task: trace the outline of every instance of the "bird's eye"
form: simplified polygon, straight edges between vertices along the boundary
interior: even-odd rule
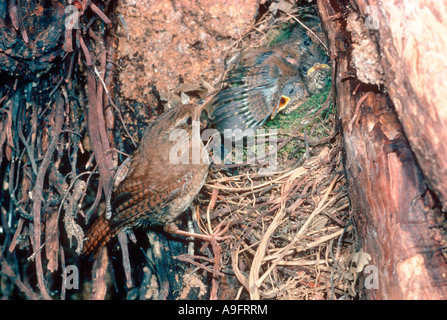
[[[290,88],[289,88],[288,92],[287,92],[289,96],[291,96],[295,93],[295,89],[296,88],[292,87]]]
[[[306,46],[310,46],[311,42],[307,40],[306,40],[302,43]]]
[[[306,72],[308,71],[308,68],[305,66],[303,66],[302,69],[305,73]]]
[[[190,116],[186,119],[185,123],[188,125],[192,125],[192,116]]]

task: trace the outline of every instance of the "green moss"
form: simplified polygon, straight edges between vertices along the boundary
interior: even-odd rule
[[[266,125],[266,127],[271,128],[275,128],[285,131],[298,127],[303,119],[310,114],[317,112],[322,106],[326,100],[330,91],[330,86],[328,86],[325,91],[318,94],[312,96],[307,99],[300,107],[288,114],[283,112],[278,114],[275,118],[269,121]],[[325,119],[333,112],[332,107],[323,112]]]
[[[283,112],[275,116],[275,118],[267,122],[265,126],[267,128],[275,128],[278,130],[279,136],[286,138],[291,135],[303,135],[305,131],[308,134],[309,140],[318,140],[327,137],[327,135],[324,124],[334,112],[332,102],[330,107],[322,111],[315,119],[311,120],[314,114],[321,109],[329,94],[331,86],[329,84],[325,91],[310,97],[297,109],[287,114]],[[297,140],[293,140],[280,150],[279,156],[290,158],[291,157],[300,157],[305,152],[302,141]],[[299,131],[296,129],[302,125]],[[312,132],[312,136],[309,136],[310,132]]]
[[[270,29],[267,33],[267,41],[270,47],[282,42],[283,42],[289,39],[292,34],[294,28],[294,24],[289,22],[281,22],[277,28]]]

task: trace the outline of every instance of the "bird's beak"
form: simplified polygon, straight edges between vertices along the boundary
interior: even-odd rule
[[[281,96],[280,100],[277,107],[274,109],[271,115],[272,120],[273,119],[275,115],[284,109],[288,104],[291,99],[289,97],[285,96]]]
[[[277,110],[278,108],[278,112],[282,111],[287,105],[291,99],[289,97],[285,96],[281,96],[279,104]]]
[[[317,63],[307,71],[307,76],[308,76],[314,72],[319,70],[326,69],[330,69],[330,66],[326,64],[321,64]]]

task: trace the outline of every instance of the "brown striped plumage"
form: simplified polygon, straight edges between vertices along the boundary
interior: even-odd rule
[[[160,116],[146,129],[139,146],[131,156],[120,167],[115,176],[114,188],[108,206],[108,212],[96,220],[87,233],[87,238],[83,250],[85,254],[96,251],[105,246],[119,231],[140,225],[165,226],[172,223],[185,211],[201,188],[208,173],[208,159],[199,132],[200,126],[198,122],[204,105],[185,105],[169,110]],[[183,154],[186,158],[178,158]],[[203,157],[197,157],[198,153]]]

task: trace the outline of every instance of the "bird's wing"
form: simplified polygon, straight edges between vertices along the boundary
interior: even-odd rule
[[[261,125],[270,115],[272,111],[272,102],[278,99],[277,85],[279,70],[275,65],[269,63],[265,63],[260,65],[245,66],[241,66],[231,71],[226,81],[226,87],[219,92],[215,97],[213,103],[214,105],[211,117],[214,122],[218,130],[229,128],[238,128],[242,129],[249,128],[255,128]],[[262,56],[259,61],[265,61],[266,56]]]
[[[179,164],[175,165],[175,171],[165,167],[161,168],[154,167],[150,162],[152,158],[143,157],[138,151],[131,157],[132,167],[126,176],[119,184],[112,193],[110,201],[111,213],[112,211],[111,221],[119,222],[125,220],[128,211],[132,211],[137,217],[139,213],[144,213],[150,210],[157,211],[163,211],[172,199],[176,197],[188,184],[189,180],[184,178],[189,174],[188,165]],[[172,174],[166,174],[166,170],[170,171]]]

